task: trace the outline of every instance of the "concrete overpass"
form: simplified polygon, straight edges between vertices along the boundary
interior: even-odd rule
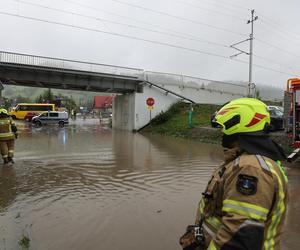
[[[152,118],[180,99],[188,102],[201,103],[222,104],[233,99],[240,97],[245,96],[247,92],[247,86],[242,84],[236,84],[211,80],[189,76],[146,71],[139,69],[102,64],[38,56],[0,51],[0,80],[6,84],[50,88],[100,92],[119,93],[115,99],[113,105],[113,128],[132,131],[137,130],[147,124],[150,120],[149,110],[147,108],[146,99],[150,97],[155,98],[155,103],[154,108],[151,113]]]
[[[8,84],[36,87],[63,89],[86,91],[121,93],[141,92],[142,90],[139,83],[143,82],[143,70],[109,65],[69,60],[15,53],[6,52],[0,51],[0,79],[3,83]]]

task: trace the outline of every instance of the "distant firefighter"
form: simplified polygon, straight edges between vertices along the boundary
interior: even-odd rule
[[[5,165],[14,163],[13,159],[14,153],[14,148],[15,140],[18,137],[17,128],[14,122],[10,116],[8,114],[7,110],[3,109],[0,109],[0,148],[2,157]]]

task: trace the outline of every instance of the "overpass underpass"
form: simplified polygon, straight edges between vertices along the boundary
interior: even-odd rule
[[[140,69],[93,63],[70,60],[7,52],[0,51],[0,80],[5,84],[19,85],[33,87],[38,87],[85,91],[117,93],[122,94],[115,97],[113,104],[113,117],[112,122],[113,128],[132,131],[138,130],[146,125],[150,121],[150,117],[154,117],[161,112],[167,110],[174,103],[181,99],[191,102],[198,103],[223,104],[233,99],[240,97],[245,96],[247,92],[247,86],[240,84],[216,81],[194,77],[174,74],[169,74],[158,72],[151,72]],[[155,99],[154,109],[150,113],[147,108],[146,101],[150,97]]]
[[[5,52],[0,52],[0,80],[5,84],[17,85],[31,87],[37,87],[63,89],[100,92],[121,93],[125,93],[142,92],[142,88],[140,84],[142,82],[143,70],[138,69],[121,67],[101,64],[91,63],[61,59]]]

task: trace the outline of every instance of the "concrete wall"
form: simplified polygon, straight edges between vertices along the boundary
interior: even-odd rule
[[[154,98],[155,102],[153,110],[151,110],[151,114],[152,118],[154,117],[162,111],[166,111],[172,103],[175,103],[179,99],[173,96],[168,95],[154,87],[144,86],[144,93],[135,93],[123,95],[119,95],[114,99],[113,106],[113,112],[112,127],[115,129],[132,131],[137,130],[149,123],[150,119],[150,109],[149,111],[146,104],[146,100],[150,97]]]
[[[116,129],[132,131],[135,129],[135,123],[134,125],[135,119],[135,93],[131,93],[133,94],[129,94],[119,95],[114,98],[113,105],[113,107],[112,128]]]
[[[150,112],[147,107],[146,100],[151,97],[155,100],[154,108],[151,112],[151,118],[153,118],[161,112],[166,110],[174,103],[180,100],[181,98],[158,88],[145,83],[144,82],[143,93],[135,93],[119,96],[114,100],[113,109],[113,128],[132,131],[137,130],[149,123],[150,119]],[[183,78],[182,76],[172,75],[157,77],[156,72],[152,75],[148,73],[147,77],[147,81],[155,84],[174,93],[192,100],[196,103],[209,104],[223,104],[234,99],[245,96],[246,92],[246,87],[233,84],[219,82],[215,82],[203,79],[188,77]]]
[[[162,111],[166,111],[170,106],[172,104],[178,101],[179,99],[173,95],[170,94],[166,95],[165,93],[158,89],[152,86],[152,87],[146,85],[145,87],[144,85],[144,92],[142,93],[136,93],[135,96],[135,129],[137,130],[141,128],[147,124],[150,120],[150,109],[149,111],[146,104],[146,100],[151,97],[155,100],[155,102],[153,110],[151,110],[151,117],[153,118],[157,115]]]
[[[150,85],[144,84],[143,93],[134,93],[118,96],[114,99],[113,108],[113,128],[116,129],[132,131],[137,130],[149,123],[150,119],[150,112],[146,105],[146,101],[150,96],[155,100],[154,109],[150,111],[152,119],[162,111],[166,111],[172,104],[180,100],[180,98],[176,96],[161,90],[154,86],[150,87]],[[159,85],[180,95],[188,98],[192,100],[196,103],[217,104],[222,104],[243,96],[240,94],[228,93],[220,91],[216,92],[216,91],[191,87],[184,87],[176,85]]]

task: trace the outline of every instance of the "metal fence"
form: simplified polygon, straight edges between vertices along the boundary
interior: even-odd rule
[[[175,87],[176,86],[180,89],[186,89],[204,90],[212,92],[224,93],[243,96],[247,94],[247,84],[229,83],[231,82],[216,81],[207,79],[188,76],[184,75],[172,74],[157,72],[145,71],[145,77],[147,81],[155,83],[167,88],[167,86],[171,86]]]
[[[138,78],[143,78],[143,74],[144,70],[140,69],[110,65],[94,63],[72,60],[61,59],[55,58],[38,56],[25,54],[15,53],[0,51],[0,63],[5,64],[14,64],[30,66],[43,67],[56,69],[67,70],[74,70],[90,72],[95,73],[109,74],[121,76],[126,76]]]

